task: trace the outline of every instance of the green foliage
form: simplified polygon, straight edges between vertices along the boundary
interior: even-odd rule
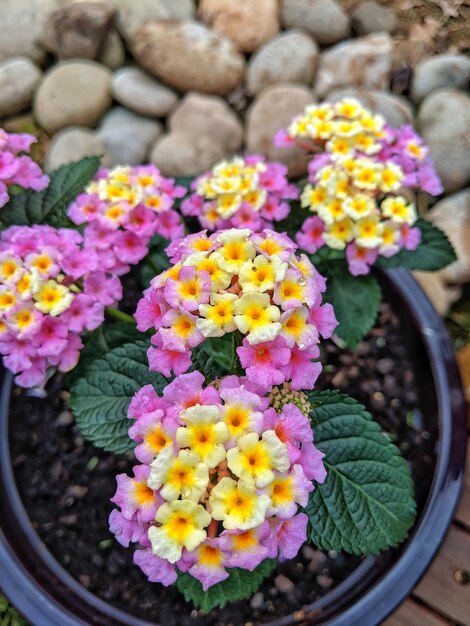
[[[186,187],[189,191],[190,187],[190,186],[193,181],[195,177],[193,176],[178,176],[173,180],[175,180],[175,184]]]
[[[92,332],[85,335],[84,340],[84,347],[81,351],[79,361],[77,365],[68,375],[68,381],[69,387],[74,382],[84,375],[91,363],[104,355],[111,350],[120,346],[140,339],[143,340],[145,336],[143,333],[138,331],[135,325],[125,322],[115,322],[113,323],[105,323]]]
[[[142,281],[145,287],[149,286],[151,280],[157,275],[161,273],[170,267],[170,263],[168,257],[165,252],[165,248],[169,245],[169,241],[158,235],[155,235],[150,242],[149,253],[142,263],[141,273]]]
[[[24,619],[9,602],[7,598],[0,593],[0,626],[27,626],[27,622]]]
[[[335,332],[349,347],[354,348],[363,338],[373,325],[376,319],[381,299],[381,293],[379,285],[374,276],[370,274],[355,277],[350,274],[344,262],[331,261],[328,265],[332,271],[326,274],[328,278],[325,300],[332,304],[339,324]]]
[[[127,415],[127,410],[134,393],[146,384],[152,384],[159,394],[168,381],[160,374],[149,372],[147,357],[147,343],[141,340],[131,343],[127,343],[110,350],[87,366],[81,377],[74,381],[71,390],[70,406],[83,436],[99,448],[116,453],[125,453],[133,450],[135,444],[127,435],[130,424]]]
[[[4,226],[19,225],[48,224],[54,227],[75,227],[65,213],[70,204],[84,189],[92,179],[101,163],[98,157],[87,157],[79,161],[64,165],[51,173],[49,186],[41,191],[26,190],[14,195],[2,210],[1,221]]]
[[[287,217],[276,224],[275,230],[279,232],[286,232],[293,240],[296,234],[301,230],[302,225],[307,218],[311,216],[310,212],[300,207],[300,202],[295,200],[289,202],[291,210]]]
[[[248,598],[257,591],[264,579],[272,573],[276,565],[276,561],[271,559],[266,559],[256,568],[251,572],[247,570],[239,568],[232,568],[227,570],[230,574],[229,578],[211,587],[206,591],[204,591],[200,582],[187,573],[180,574],[176,583],[177,587],[184,597],[186,601],[192,601],[195,606],[202,609],[206,613],[217,607],[223,607],[229,602],[234,602]]]
[[[401,457],[398,449],[380,429],[363,406],[353,399],[332,390],[307,393],[310,402],[317,403],[310,416],[315,419],[315,444],[325,455],[324,461],[328,474],[324,483],[317,486],[311,494],[305,511],[309,517],[308,538],[318,547],[327,550],[345,551],[354,554],[376,554],[385,549],[397,545],[405,539],[415,517],[415,506],[412,481],[406,461]]]
[[[411,270],[426,271],[436,271],[445,267],[456,260],[456,255],[452,245],[443,231],[427,220],[419,219],[415,225],[421,229],[422,237],[421,243],[415,251],[411,251],[404,249],[395,255],[389,258],[379,257],[377,264],[382,267],[389,268],[405,267]]]
[[[198,370],[202,372],[208,382],[212,381],[219,377],[234,373],[233,369],[235,364],[235,345],[234,341],[235,337],[235,333],[228,333],[219,338],[206,338],[202,344],[192,350],[192,361],[193,363],[192,370]]]

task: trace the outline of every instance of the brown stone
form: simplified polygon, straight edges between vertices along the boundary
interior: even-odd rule
[[[140,65],[172,87],[181,91],[197,91],[222,95],[226,95],[241,83],[244,76],[245,62],[244,58],[229,39],[217,34],[201,24],[189,21],[161,20],[147,22],[135,33],[133,48],[134,54]]]
[[[51,14],[48,19],[41,37],[41,43],[45,49],[62,59],[73,58],[82,58],[95,59],[112,27],[115,13],[113,8],[104,3],[98,2],[76,2],[58,9]]]
[[[295,115],[300,114],[308,104],[315,102],[314,94],[303,85],[285,83],[268,87],[263,90],[250,107],[247,113],[246,140],[246,152],[265,154],[268,159],[285,163],[288,167],[290,176],[296,176],[306,172],[307,165],[310,157],[302,150],[296,147],[282,148],[276,148],[273,144],[273,138],[278,130],[287,126]]]
[[[345,41],[330,48],[321,54],[315,87],[315,91],[319,97],[323,97],[333,89],[352,86],[362,88],[383,90],[387,88],[390,78],[393,46],[391,37],[385,33],[371,35],[361,38]]]
[[[79,61],[64,61],[52,67],[45,75],[36,92],[34,100],[34,115],[39,124],[49,133],[53,133],[66,126],[72,125],[93,126],[110,105],[112,100],[111,93],[111,73],[109,69],[93,61],[87,60]]]
[[[461,284],[470,280],[470,189],[465,189],[457,193],[448,196],[434,205],[426,217],[445,232],[453,245],[457,255],[458,260],[439,272],[447,282]]]
[[[417,121],[417,127],[429,149],[435,167],[441,179],[446,192],[458,191],[470,182],[470,97],[460,91],[449,89],[441,89],[430,94],[424,99],[418,112]]]
[[[283,33],[269,41],[254,54],[250,60],[247,73],[247,88],[250,94],[257,94],[265,87],[276,83],[297,82],[311,84],[316,69],[318,57],[318,49],[312,38],[302,31],[290,30]]]
[[[183,99],[178,107],[169,118],[168,126],[171,132],[210,137],[212,142],[221,146],[228,156],[240,149],[243,139],[243,127],[237,116],[222,98],[194,93],[190,93]]]
[[[248,52],[252,52],[271,37],[278,33],[279,29],[278,8],[277,0],[226,0],[202,0],[199,6],[199,15],[204,22],[213,27],[215,31],[231,39],[239,49]]]
[[[189,135],[179,132],[172,132],[156,142],[150,156],[150,161],[156,165],[165,176],[196,176],[208,170],[225,156],[225,151],[219,144],[211,140],[211,136],[203,135]]]

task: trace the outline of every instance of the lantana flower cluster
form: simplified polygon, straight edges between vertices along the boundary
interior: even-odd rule
[[[0,208],[4,206],[9,200],[9,194],[8,187],[12,185],[17,185],[24,188],[40,191],[48,185],[49,180],[48,176],[44,174],[38,164],[34,162],[28,154],[32,144],[38,140],[32,135],[25,133],[9,133],[0,128]]]
[[[202,227],[212,231],[233,227],[248,228],[255,232],[271,226],[273,221],[279,221],[288,216],[290,208],[286,200],[298,198],[298,191],[295,185],[289,184],[287,177],[287,167],[280,163],[266,161],[263,156],[249,155],[218,163],[210,171],[196,179],[192,184],[193,193],[183,202],[181,208],[184,215],[197,216]]]
[[[313,156],[309,166],[309,181],[301,195],[301,204],[317,215],[304,221],[303,228],[296,238],[300,246],[312,254],[324,245],[337,250],[345,250],[350,270],[353,275],[367,274],[379,255],[390,257],[403,248],[414,250],[420,244],[421,236],[419,228],[413,226],[417,219],[415,207],[401,192],[406,186],[439,194],[442,189],[420,138],[409,126],[396,130],[389,127],[382,116],[372,114],[354,99],[346,98],[335,104],[326,103],[308,106],[304,113],[293,120],[287,131],[281,131],[277,138],[278,144],[287,145],[296,142],[306,148],[323,152]]]
[[[85,236],[89,245],[93,245],[100,257],[101,266],[117,275],[121,275],[129,271],[129,266],[137,263],[148,254],[148,245],[152,237],[157,234],[166,239],[181,238],[185,231],[180,216],[173,208],[176,199],[185,196],[185,187],[174,185],[174,180],[163,177],[155,166],[151,165],[136,166],[116,167],[110,170],[104,168],[99,171],[96,177],[83,194],[79,195],[68,211],[69,218],[77,225],[87,224],[85,231]]]
[[[402,248],[413,250],[420,244],[421,234],[419,228],[413,226],[417,219],[415,205],[399,192],[404,176],[403,170],[389,161],[382,163],[371,157],[365,156],[359,157],[351,154],[334,160],[318,169],[311,177],[313,184],[306,185],[301,196],[301,205],[317,215],[306,220],[296,238],[300,246],[307,251],[313,253],[324,245],[337,250],[345,250],[350,270],[353,275],[367,274],[379,255],[391,257]]]
[[[325,281],[305,255],[295,255],[296,245],[285,235],[266,229],[261,233],[254,233],[247,229],[229,229],[209,236],[204,232],[189,236],[169,247],[173,267],[154,278],[138,304],[135,316],[139,330],[157,329],[148,352],[150,368],[166,376],[184,373],[191,365],[191,351],[206,339],[236,332],[240,340],[237,354],[248,378],[267,388],[290,380],[293,389],[312,389],[322,365],[312,360],[319,358],[319,337],[329,338],[337,324],[331,304],[322,304],[322,292],[326,289]]]
[[[135,420],[128,434],[137,444],[135,455],[141,464],[134,467],[132,477],[123,474],[117,475],[117,490],[112,500],[119,507],[110,514],[110,529],[122,545],[137,544],[133,560],[144,572],[150,581],[170,585],[176,581],[179,572],[186,572],[201,582],[204,591],[229,577],[228,568],[241,568],[252,571],[266,558],[292,559],[306,540],[307,515],[298,512],[298,507],[307,505],[309,492],[315,489],[312,481],[323,482],[327,476],[322,461],[323,453],[315,447],[310,422],[294,403],[287,403],[277,412],[250,381],[233,375],[203,388],[204,376],[196,371],[178,377],[165,388],[160,398],[151,385],[144,386],[134,397],[129,408],[129,417]]]
[[[57,229],[44,225],[14,226],[2,232],[0,240],[0,352],[3,356],[3,364],[16,375],[15,383],[24,387],[40,386],[46,381],[49,367],[66,372],[75,366],[83,344],[79,335],[86,330],[93,330],[103,322],[105,305],[110,305],[122,297],[122,288],[118,278],[101,271],[99,255],[93,249],[86,246],[82,236],[78,231],[69,229]]]

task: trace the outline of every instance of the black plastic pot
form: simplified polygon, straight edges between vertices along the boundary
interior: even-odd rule
[[[434,474],[429,494],[416,485],[420,512],[416,525],[407,542],[398,549],[377,558],[369,557],[339,586],[309,607],[306,613],[306,622],[318,626],[374,626],[382,621],[410,592],[427,568],[441,543],[452,518],[462,485],[466,443],[466,426],[464,398],[454,356],[445,328],[427,298],[409,273],[404,270],[393,270],[382,275],[382,286],[402,319],[411,358],[414,363],[420,398],[420,409],[415,417],[429,433],[435,449]],[[4,374],[0,409],[0,587],[26,618],[36,626],[76,626],[87,625],[120,626],[125,625],[146,626],[150,624],[112,607],[87,591],[64,570],[50,554],[33,528],[22,505],[15,483],[9,451],[8,430],[10,396],[12,387],[11,376]],[[295,623],[293,615],[271,622],[271,626],[284,626]]]

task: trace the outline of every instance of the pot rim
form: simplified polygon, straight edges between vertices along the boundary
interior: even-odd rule
[[[417,524],[396,560],[384,574],[369,587],[368,583],[377,575],[376,558],[367,557],[356,570],[333,590],[306,608],[307,616],[310,611],[316,614],[333,602],[345,606],[340,614],[315,623],[324,626],[375,626],[388,616],[408,595],[426,570],[436,553],[452,520],[462,486],[467,438],[465,401],[455,358],[444,324],[428,299],[408,270],[402,268],[380,272],[405,303],[413,323],[423,342],[429,361],[438,404],[439,434],[434,475],[428,498]],[[110,605],[82,587],[56,560],[47,549],[35,531],[25,511],[15,484],[8,443],[8,415],[12,377],[8,372],[4,376],[0,401],[0,544],[0,587],[18,609],[34,624],[40,626],[78,626],[122,624],[137,626],[156,626]],[[285,626],[294,623],[293,616],[286,616],[270,622],[270,626]],[[92,623],[86,605],[95,612]],[[360,592],[353,593],[356,586]]]

